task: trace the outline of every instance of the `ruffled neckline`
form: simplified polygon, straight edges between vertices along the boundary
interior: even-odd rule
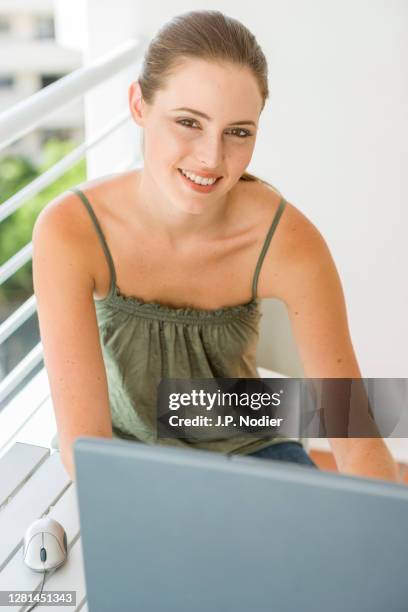
[[[242,316],[248,316],[253,317],[259,313],[257,297],[244,304],[223,307],[215,309],[202,309],[190,307],[173,307],[160,302],[147,302],[141,298],[134,296],[128,296],[122,293],[116,284],[114,290],[104,299],[95,300],[95,304],[116,306],[120,309],[148,316],[149,318],[186,319],[215,321]]]

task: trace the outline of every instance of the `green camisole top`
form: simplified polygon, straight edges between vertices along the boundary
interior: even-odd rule
[[[103,299],[94,299],[102,352],[107,377],[113,436],[146,443],[200,448],[230,454],[247,454],[276,443],[292,439],[281,437],[256,437],[242,434],[232,438],[214,438],[214,432],[207,441],[163,438],[157,436],[156,413],[158,384],[162,378],[259,378],[255,363],[260,319],[259,300],[256,296],[258,278],[263,260],[286,203],[283,197],[267,234],[256,266],[252,286],[252,300],[245,304],[211,310],[186,307],[174,308],[155,302],[146,302],[136,297],[123,295],[116,283],[115,266],[101,226],[87,197],[80,189],[73,188],[87,209],[97,232],[110,269],[111,281],[109,294]]]

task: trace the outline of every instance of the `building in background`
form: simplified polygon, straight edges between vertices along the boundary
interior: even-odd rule
[[[62,47],[55,39],[54,12],[54,0],[0,0],[0,113],[82,65],[82,57],[79,51]],[[49,138],[56,137],[63,140],[72,139],[78,142],[83,141],[83,107],[81,99],[66,106],[47,116],[41,127],[9,146],[5,152],[10,153],[21,153],[37,160],[41,154],[41,146]]]

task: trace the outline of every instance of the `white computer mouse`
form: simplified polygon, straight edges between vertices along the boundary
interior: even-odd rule
[[[65,562],[67,555],[67,538],[65,530],[60,523],[53,519],[46,517],[35,521],[27,528],[24,539],[23,558],[26,565],[31,569],[38,572],[53,569],[60,566]]]

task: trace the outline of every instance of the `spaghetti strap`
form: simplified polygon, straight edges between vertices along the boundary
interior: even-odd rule
[[[285,199],[281,197],[280,203],[271,225],[268,232],[261,252],[257,263],[254,275],[252,287],[252,299],[255,300],[257,296],[257,287],[258,279],[260,271],[263,261],[271,240],[283,211],[285,207],[286,203]]]
[[[108,246],[103,232],[99,222],[91,205],[86,195],[78,188],[74,188],[76,187],[70,189],[78,195],[78,196],[84,204],[87,209],[92,220],[99,238],[102,246],[109,266],[111,278],[109,297],[113,294],[116,286],[116,274],[113,259]]]

